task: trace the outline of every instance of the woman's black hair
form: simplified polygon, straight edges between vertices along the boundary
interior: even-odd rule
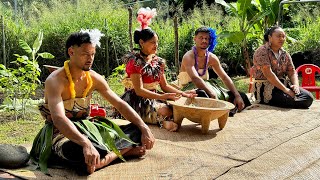
[[[273,33],[276,29],[282,28],[279,26],[273,26],[271,27],[266,29],[264,36],[264,40],[267,42],[269,42],[269,36],[268,38],[269,34],[271,37]]]
[[[85,32],[74,32],[76,33],[72,33],[68,38],[66,42],[66,54],[67,58],[71,58],[70,57],[68,53],[68,48],[74,45],[80,46],[85,43],[91,43],[89,34]]]
[[[134,33],[134,40],[135,44],[139,44],[140,47],[140,45],[139,40],[142,39],[140,40],[146,41],[152,39],[156,34],[152,29],[148,28],[147,28],[145,29],[144,29],[140,31],[141,30],[136,30]]]

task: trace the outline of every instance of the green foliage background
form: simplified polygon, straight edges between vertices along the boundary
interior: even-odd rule
[[[64,52],[65,41],[69,34],[81,29],[94,28],[100,29],[106,36],[101,40],[102,46],[97,52],[93,69],[104,75],[108,76],[107,69],[111,72],[115,67],[121,65],[121,58],[129,49],[128,16],[128,12],[127,7],[121,1],[107,0],[80,0],[76,1],[54,0],[49,1],[26,1],[19,12],[19,16],[15,17],[12,8],[8,6],[4,3],[0,3],[0,13],[4,18],[5,22],[6,56],[7,61],[12,61],[16,58],[12,54],[23,54],[23,50],[19,48],[18,40],[23,39],[29,44],[41,29],[44,34],[44,39],[40,51],[51,52],[56,58],[52,60],[46,60],[40,59],[39,64],[42,69],[41,80],[48,76],[48,72],[41,65],[46,64],[62,66],[65,59]],[[221,6],[215,5],[210,5],[204,4],[197,6],[191,11],[179,12],[179,54],[180,60],[185,52],[193,46],[193,34],[195,29],[204,25],[217,29],[218,34],[224,31],[239,31],[238,19],[227,15]],[[288,35],[298,40],[298,41],[286,43],[286,49],[292,53],[298,51],[313,51],[319,49],[320,32],[318,31],[320,18],[318,9],[319,5],[309,5],[309,9],[304,7],[298,10],[291,5],[287,7],[287,15],[290,19],[291,25],[287,31]],[[158,16],[155,18],[150,26],[156,31],[159,36],[159,46],[158,55],[166,59],[170,69],[173,70],[178,67],[174,67],[174,32],[172,19],[169,15],[170,8],[165,1],[157,1],[157,8]],[[241,53],[240,44],[232,43],[223,38],[219,38],[215,52],[220,58],[222,62],[226,62],[230,67],[235,68],[242,64],[244,59]],[[262,32],[258,31],[248,40],[249,50],[251,58],[255,49],[262,44]],[[137,29],[136,14],[141,5],[136,3],[133,7],[133,30]],[[1,47],[0,52],[0,64],[3,60],[2,59],[3,52]],[[320,65],[320,61],[314,60],[316,64]],[[106,63],[108,57],[110,63]]]
[[[102,47],[98,49],[93,69],[105,75],[112,89],[119,95],[123,93],[123,87],[120,83],[123,67],[115,71],[113,75],[107,77],[107,68],[110,72],[121,64],[120,58],[129,50],[128,15],[127,7],[119,0],[19,0],[18,16],[14,15],[13,7],[8,5],[7,0],[1,0],[0,5],[0,15],[4,17],[6,48],[5,54],[8,62],[16,61],[16,57],[12,54],[25,54],[19,45],[19,39],[25,40],[28,44],[32,44],[35,36],[42,30],[44,37],[40,52],[49,52],[54,55],[56,59],[46,60],[39,58],[39,64],[42,70],[41,75],[42,82],[47,77],[48,73],[41,65],[46,64],[62,66],[65,59],[65,41],[70,33],[89,28],[98,28],[106,35],[101,41]],[[319,4],[314,3],[310,5],[295,5],[285,6],[286,21],[284,24],[287,34],[298,41],[288,41],[285,48],[291,53],[299,51],[310,51],[316,55],[312,60],[315,64],[320,65],[320,19]],[[227,15],[221,6],[200,4],[191,11],[182,12],[182,6],[179,12],[179,55],[181,60],[184,53],[193,46],[193,34],[195,29],[203,25],[215,28],[218,34],[224,31],[239,31],[239,19]],[[42,127],[44,122],[39,113],[27,110],[27,118],[18,117],[16,121],[15,115],[12,111],[8,112],[4,111],[0,113],[0,143],[25,144],[30,144],[38,130]],[[174,64],[174,32],[172,19],[169,15],[169,7],[166,0],[158,1],[156,6],[158,14],[150,26],[159,34],[159,47],[158,54],[167,60],[169,68],[166,72],[171,72],[175,69]],[[220,37],[215,52],[219,56],[221,61],[226,63],[235,68],[242,63],[244,59],[241,53],[240,44],[232,43],[225,39]],[[258,31],[248,39],[249,51],[251,58],[255,49],[262,44],[262,32]],[[247,92],[249,79],[241,77],[233,77],[236,86],[240,91]],[[133,8],[133,30],[139,27],[134,17],[142,5],[136,4]],[[109,106],[94,93],[93,103],[98,103],[102,106]],[[3,62],[4,49],[0,48],[0,63]],[[3,35],[0,31],[0,47],[3,47],[2,40]],[[108,54],[110,63],[105,63]],[[169,73],[167,77],[174,77]]]

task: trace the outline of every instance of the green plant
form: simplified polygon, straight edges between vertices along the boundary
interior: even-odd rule
[[[259,31],[263,30],[263,27],[261,23],[262,19],[271,13],[273,11],[267,7],[261,9],[258,3],[250,0],[239,0],[235,3],[227,3],[223,0],[216,0],[216,3],[223,5],[226,9],[226,11],[232,16],[236,16],[239,20],[239,30],[234,31],[230,32],[221,32],[220,36],[228,38],[228,40],[234,43],[240,43],[245,61],[245,65],[247,74],[249,77],[249,73],[251,66],[251,62],[248,50],[248,40],[249,36],[257,38],[261,37],[260,36]],[[259,0],[265,5],[268,0]]]
[[[38,62],[38,58],[41,57],[45,59],[51,59],[55,57],[51,54],[46,52],[38,53],[39,50],[42,43],[43,33],[41,31],[38,36],[34,42],[32,48],[24,41],[22,40],[19,41],[20,47],[30,56],[15,54],[16,59],[10,63],[14,65],[14,68],[7,68],[2,64],[0,64],[0,83],[6,97],[2,108],[9,110],[14,110],[16,118],[17,120],[17,111],[22,110],[22,116],[24,117],[26,110],[26,106],[29,101],[30,95],[34,95],[36,90],[41,82],[40,82],[38,78],[40,75],[41,70],[39,68]]]
[[[124,93],[124,87],[122,83],[123,78],[124,78],[126,73],[125,72],[125,64],[122,64],[115,68],[110,76],[108,76],[107,81],[111,88],[116,94],[121,95]]]

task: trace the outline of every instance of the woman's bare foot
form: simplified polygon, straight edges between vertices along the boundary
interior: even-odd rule
[[[132,148],[126,153],[122,155],[125,156],[133,156],[140,157],[144,155],[145,155],[146,151],[146,148],[143,146],[139,146]]]
[[[177,131],[178,128],[178,124],[174,123],[176,122],[170,121],[163,121],[163,127],[169,131],[173,132]]]

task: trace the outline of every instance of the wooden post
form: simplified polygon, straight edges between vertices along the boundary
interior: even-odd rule
[[[179,59],[179,45],[178,38],[179,40],[178,35],[178,21],[176,13],[175,13],[173,21],[174,21],[174,27],[175,43],[175,60],[176,72],[178,75],[180,66]]]
[[[106,30],[105,36],[106,38],[105,45],[106,43],[105,49],[106,65],[106,70],[107,68],[106,74],[107,72],[107,78],[110,74],[110,68],[109,64],[110,65],[109,55],[109,51],[108,36],[108,30],[107,19],[105,19],[104,24],[104,26]]]
[[[3,58],[3,64],[6,68],[6,53],[5,42],[6,44],[5,37],[5,31],[4,20],[4,16],[1,16],[1,20],[2,34],[2,44]]]
[[[16,22],[17,20],[18,14],[17,16],[18,10],[17,11],[18,7],[17,9],[18,4],[17,0],[14,0],[14,12],[15,16],[14,14],[15,20]]]
[[[130,6],[128,7],[129,17],[129,37],[130,47],[130,51],[133,52],[133,46],[132,31],[132,15],[133,15],[132,11],[132,7]]]

